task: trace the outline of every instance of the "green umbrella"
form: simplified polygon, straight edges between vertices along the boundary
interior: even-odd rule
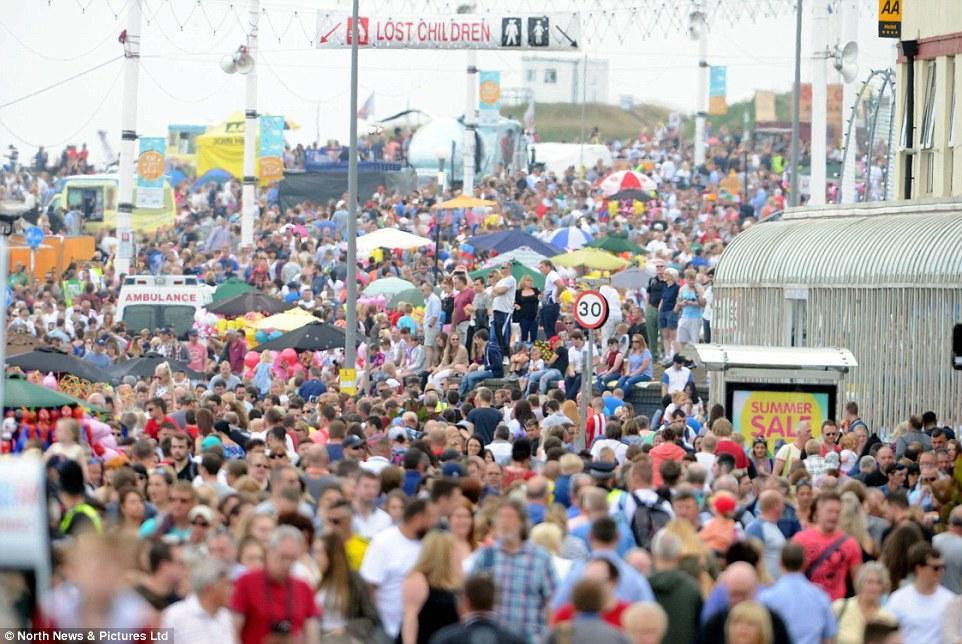
[[[84,401],[64,393],[35,384],[21,378],[7,378],[5,381],[3,407],[10,408],[30,408],[28,409],[81,405],[87,408],[96,409]]]
[[[528,276],[532,278],[534,287],[540,289],[544,289],[545,276],[539,271],[516,261],[511,261],[511,273],[520,284],[521,277]],[[488,275],[494,270],[500,267],[495,267],[480,269],[470,273],[470,276],[474,279],[480,277],[487,279]]]
[[[602,249],[617,254],[627,252],[636,255],[645,254],[648,252],[636,244],[628,240],[627,236],[617,235],[610,235],[597,238],[588,243],[587,246]]]
[[[402,292],[417,288],[414,283],[406,280],[394,277],[388,277],[375,280],[363,290],[363,295],[370,297],[381,295],[385,296],[389,299]]]
[[[396,293],[390,297],[387,308],[396,309],[400,303],[409,303],[416,307],[425,305],[424,297],[420,289],[416,288],[410,288]]]
[[[212,302],[215,303],[253,291],[254,287],[249,284],[245,281],[239,278],[231,277],[221,284],[216,288],[212,297]]]

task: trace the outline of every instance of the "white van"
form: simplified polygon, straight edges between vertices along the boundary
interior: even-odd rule
[[[183,275],[136,275],[126,277],[120,291],[118,303],[118,316],[132,333],[136,333],[143,329],[153,331],[166,327],[173,329],[177,337],[184,338],[194,322],[196,310],[210,305],[214,289],[195,276]]]

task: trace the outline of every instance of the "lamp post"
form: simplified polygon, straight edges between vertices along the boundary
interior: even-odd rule
[[[705,162],[705,119],[708,109],[708,64],[707,60],[708,48],[708,32],[707,17],[701,10],[701,3],[698,2],[689,17],[688,37],[698,42],[699,46],[697,101],[697,108],[695,124],[694,161],[696,168],[700,168]]]
[[[134,173],[137,116],[142,13],[141,0],[134,0],[128,4],[127,27],[120,37],[124,50],[124,82],[121,118],[121,139],[119,173],[117,215],[116,221],[118,243],[115,268],[119,275],[129,274],[134,253],[134,244],[132,224]]]
[[[351,61],[349,115],[349,163],[348,174],[349,214],[347,236],[347,289],[346,298],[345,365],[354,369],[356,362],[356,341],[358,325],[357,316],[357,250],[358,182],[357,178],[358,166],[357,148],[358,144],[357,126],[358,62],[358,36],[359,0],[353,0],[350,32],[351,50]]]
[[[446,176],[445,171],[448,154],[447,146],[439,146],[436,151],[436,156],[438,160],[437,185],[437,203],[435,207],[435,241],[434,264],[434,275],[435,287],[439,286],[439,257],[440,239],[441,219],[442,211],[439,206],[443,199],[443,195],[445,190]]]

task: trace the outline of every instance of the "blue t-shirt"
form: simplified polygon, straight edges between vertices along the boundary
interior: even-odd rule
[[[666,284],[663,290],[659,310],[661,312],[670,312],[674,309],[680,290],[678,283],[677,282],[670,285]]]

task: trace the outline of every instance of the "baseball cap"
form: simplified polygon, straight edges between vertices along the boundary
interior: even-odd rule
[[[712,499],[712,506],[716,512],[723,515],[727,515],[733,513],[737,506],[737,501],[733,495],[727,492],[723,491],[716,494]]]
[[[355,434],[351,434],[346,436],[342,442],[342,446],[345,448],[352,448],[362,446],[365,444],[364,440]]]
[[[599,480],[606,480],[612,477],[614,474],[616,466],[615,463],[604,461],[596,461],[591,464],[589,471],[592,478]]]
[[[214,520],[214,514],[211,508],[205,505],[195,505],[190,511],[188,515],[188,520],[192,522],[197,518],[200,517],[204,518],[209,524],[212,524]]]
[[[405,428],[400,426],[396,426],[389,429],[388,434],[389,439],[393,441],[398,440],[403,441],[407,439],[407,433]]]
[[[454,462],[448,462],[443,465],[442,470],[442,477],[459,478],[465,475],[464,467],[460,463]]]
[[[672,359],[673,363],[678,364],[684,364],[686,361],[685,357],[680,354],[676,353],[673,357]]]

